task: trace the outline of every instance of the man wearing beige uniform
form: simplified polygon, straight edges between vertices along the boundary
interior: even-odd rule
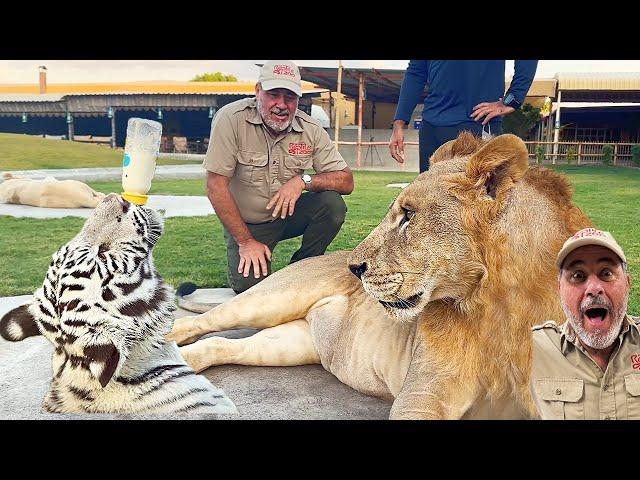
[[[627,315],[627,306],[630,284],[624,252],[609,232],[588,228],[580,231],[566,241],[557,258],[560,298],[567,320],[559,327],[553,320],[533,328],[533,359],[531,383],[532,395],[542,419],[640,419],[640,341],[639,318]]]
[[[203,165],[207,172],[207,193],[212,205],[224,227],[224,235],[227,248],[228,277],[231,288],[239,294],[271,273],[271,252],[279,241],[302,235],[302,245],[291,258],[291,263],[312,256],[322,255],[338,232],[345,218],[346,206],[341,196],[353,192],[353,179],[351,171],[319,122],[297,109],[302,86],[298,67],[290,61],[269,61],[263,65],[255,89],[256,97],[233,102],[221,108],[212,121],[210,141]],[[315,175],[304,174],[305,168],[315,170]]]

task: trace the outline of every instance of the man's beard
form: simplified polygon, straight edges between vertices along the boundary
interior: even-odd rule
[[[293,117],[289,111],[285,109],[281,110],[276,107],[271,108],[273,112],[278,114],[284,111],[288,112],[288,118],[281,122],[275,121],[271,118],[270,113],[264,106],[258,97],[257,102],[257,107],[260,114],[264,123],[268,127],[274,132],[279,133],[285,131],[290,125],[292,121]]]
[[[580,318],[576,318],[563,299],[561,303],[565,314],[571,326],[582,343],[587,346],[599,350],[607,348],[613,344],[620,332],[622,322],[626,313],[628,298],[628,292],[619,308],[613,310],[613,305],[602,296],[598,296],[592,297],[581,304],[579,310]],[[584,327],[583,323],[586,310],[593,305],[602,305],[606,306],[611,320],[610,327],[607,331],[595,330],[597,331],[587,331]]]

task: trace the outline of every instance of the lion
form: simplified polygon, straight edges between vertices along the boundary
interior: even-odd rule
[[[76,180],[58,180],[50,176],[43,179],[32,179],[15,176],[8,172],[3,172],[4,181],[0,185],[0,203],[9,203],[51,208],[95,208],[106,195],[91,189],[88,185]]]
[[[178,319],[167,338],[178,342],[185,360],[197,371],[223,364],[286,366],[319,363],[342,382],[363,393],[392,401],[390,419],[532,418],[536,415],[529,391],[531,352],[531,326],[549,318],[563,318],[556,287],[554,260],[565,238],[592,223],[572,202],[570,185],[563,176],[540,167],[529,168],[527,148],[517,136],[505,134],[485,142],[465,132],[439,148],[431,158],[431,168],[417,177],[393,202],[383,220],[352,252],[341,251],[299,261],[275,273],[233,299],[202,314]],[[261,328],[254,336],[241,339],[199,338],[206,333],[237,328]]]

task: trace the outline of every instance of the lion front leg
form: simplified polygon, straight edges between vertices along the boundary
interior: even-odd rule
[[[425,345],[417,346],[413,355],[411,363],[400,392],[393,403],[390,413],[390,419],[420,420],[459,419],[472,407],[477,400],[481,390],[477,380],[470,378],[464,381],[454,367],[436,361],[427,355]]]
[[[208,333],[240,328],[265,329],[305,317],[312,306],[322,299],[359,286],[355,278],[348,270],[346,259],[347,252],[336,252],[331,254],[305,259],[290,265],[274,273],[259,283],[230,300],[200,315],[183,317],[175,321],[172,331],[166,337],[168,341],[175,341],[179,345],[190,343]]]
[[[187,364],[193,368],[196,372],[200,372],[212,366],[218,365],[231,364],[255,366],[294,366],[320,363],[320,359],[313,342],[308,321],[300,319],[285,324],[265,329],[249,337],[238,339],[230,339],[214,336],[200,340],[190,345],[180,348],[180,352]]]

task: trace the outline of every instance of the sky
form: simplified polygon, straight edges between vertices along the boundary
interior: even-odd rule
[[[0,83],[38,83],[38,66],[43,65],[47,67],[47,83],[94,83],[144,81],[187,81],[201,73],[219,71],[226,74],[232,74],[242,81],[256,81],[259,69],[254,65],[265,60],[125,60],[121,61],[107,60],[0,60]],[[582,72],[586,73],[601,72],[640,72],[640,60],[540,60],[535,78],[549,78],[560,72]],[[382,68],[405,69],[409,60],[343,60],[343,66],[357,68]],[[308,66],[338,67],[338,60],[294,60],[295,64]],[[506,76],[510,77],[513,73],[513,61],[507,61]]]

